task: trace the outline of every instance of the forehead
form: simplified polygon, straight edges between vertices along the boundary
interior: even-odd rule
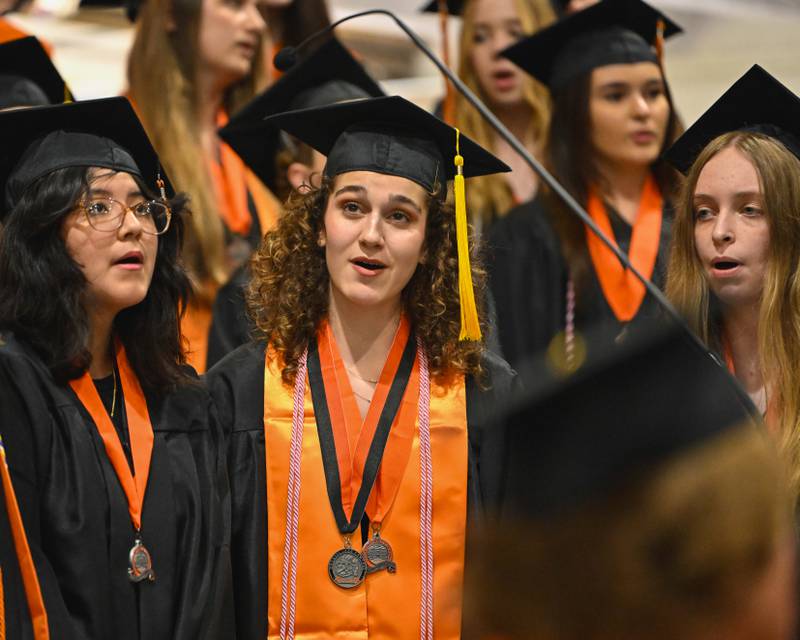
[[[516,0],[474,0],[468,8],[471,14],[472,20],[476,25],[488,25],[501,23],[513,20],[519,20],[519,17],[516,4]]]
[[[423,187],[412,180],[398,176],[378,173],[369,171],[353,171],[342,173],[336,176],[333,183],[333,194],[343,189],[358,189],[369,199],[379,200],[399,196],[411,199],[421,208],[426,204],[429,196]]]
[[[662,81],[662,74],[657,64],[646,61],[628,64],[616,64],[606,65],[593,69],[591,75],[592,85],[596,87],[613,83],[636,84],[653,80],[658,81]]]
[[[139,192],[140,188],[133,176],[125,172],[120,172],[105,168],[95,167],[89,168],[87,176],[90,187],[93,191],[98,190],[129,193],[127,192]]]
[[[709,160],[700,172],[695,190],[695,194],[723,190],[729,190],[737,192],[760,192],[760,180],[755,167],[749,158],[744,153],[734,146],[730,146],[723,149]]]

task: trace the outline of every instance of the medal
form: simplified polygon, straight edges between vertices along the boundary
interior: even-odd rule
[[[393,561],[393,554],[392,549],[388,542],[380,537],[380,526],[373,527],[373,537],[367,541],[362,549],[362,556],[367,568],[367,573],[373,573],[385,569],[390,573],[396,573],[396,565]]]
[[[367,571],[367,565],[361,554],[351,548],[349,536],[345,538],[345,547],[335,552],[328,563],[328,573],[331,580],[339,587],[347,589],[353,588],[358,586],[364,581]]]
[[[155,581],[155,574],[152,568],[152,560],[149,552],[142,542],[141,537],[137,535],[135,542],[129,553],[129,560],[130,566],[128,570],[129,581],[136,583],[146,580]]]

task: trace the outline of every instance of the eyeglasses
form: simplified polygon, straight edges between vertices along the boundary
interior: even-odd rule
[[[80,205],[83,210],[90,225],[98,231],[116,231],[122,227],[128,210],[132,212],[142,226],[144,233],[159,235],[165,233],[169,227],[171,219],[171,210],[165,203],[154,200],[139,202],[129,207],[113,199],[104,197],[95,197],[90,199],[83,200]]]

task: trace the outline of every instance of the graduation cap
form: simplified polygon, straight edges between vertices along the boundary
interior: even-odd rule
[[[55,67],[38,39],[32,35],[0,44],[0,109],[25,106],[37,106],[49,104],[58,104],[72,99],[72,95],[64,80]]]
[[[124,96],[0,112],[0,137],[3,141],[3,153],[0,157],[0,183],[3,187],[4,196],[0,210],[0,221],[16,205],[25,189],[37,179],[55,170],[68,167],[101,167],[136,175],[155,190],[163,187],[166,193],[172,195],[172,188],[167,177],[161,169],[158,157],[133,109]]]
[[[685,330],[659,327],[630,337],[621,346],[610,342],[607,349],[589,358],[573,375],[529,392],[509,415],[504,470],[507,517],[545,518],[610,493],[640,472],[732,429],[754,425],[755,408],[727,371],[690,339]]]
[[[665,159],[682,172],[686,174],[696,158],[709,142],[718,136],[728,132],[741,131],[759,132],[779,140],[792,153],[800,159],[800,98],[758,65],[754,65],[726,91],[670,148],[665,154]]]
[[[553,90],[561,89],[574,79],[596,68],[614,64],[629,64],[641,62],[660,62],[661,41],[681,32],[681,28],[659,11],[641,0],[603,0],[598,3],[571,15],[505,49],[502,54]]]
[[[414,181],[432,193],[440,182],[454,179],[462,321],[461,339],[480,339],[481,335],[477,320],[469,259],[464,178],[509,171],[509,167],[489,152],[452,127],[399,95],[358,100],[315,108],[304,109],[270,116],[266,120],[301,140],[327,157],[324,175],[331,178],[348,171],[367,171],[397,176]]]
[[[446,0],[446,6],[448,14],[452,16],[462,16],[464,5],[466,0]],[[421,8],[421,12],[432,13],[439,13],[440,9],[439,2],[438,0],[432,0]]]
[[[268,187],[275,191],[276,171],[275,156],[281,145],[281,130],[263,120],[267,116],[286,111],[327,105],[348,100],[384,95],[382,90],[363,68],[335,38],[331,38],[290,69],[268,89],[250,102],[231,119],[219,132],[220,137],[230,145]]]

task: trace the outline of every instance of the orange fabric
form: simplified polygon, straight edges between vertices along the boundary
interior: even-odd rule
[[[243,162],[230,146],[220,140],[219,153],[219,159],[213,158],[208,158],[208,164],[212,179],[220,214],[228,227],[232,232],[242,235],[247,235],[252,224],[252,220],[247,201],[247,190],[245,180],[245,167]],[[228,123],[228,118],[224,111],[219,111],[217,118],[217,128],[223,127]]]
[[[116,350],[117,364],[124,397],[135,475],[132,474],[116,430],[105,408],[88,371],[78,379],[70,381],[70,385],[92,418],[104,444],[105,449],[126,496],[131,521],[137,531],[141,530],[141,516],[148,478],[153,445],[153,432],[145,397],[129,362],[122,343],[118,343]]]
[[[29,611],[35,640],[50,640],[47,612],[45,608],[36,570],[31,553],[18,504],[6,463],[5,452],[0,439],[0,480],[2,481],[5,498],[5,507],[7,511],[11,531]],[[0,607],[3,603],[2,582],[2,575],[0,575]]]
[[[260,225],[262,236],[275,227],[281,210],[281,204],[277,197],[270,191],[252,171],[246,168],[245,173],[246,186],[254,202]]]
[[[630,271],[624,269],[617,258],[587,226],[586,236],[589,253],[606,300],[620,323],[630,321],[636,314],[645,296],[645,287]],[[633,227],[629,253],[630,261],[639,273],[648,279],[652,277],[658,252],[663,213],[663,200],[654,178],[649,175],[643,188],[638,212]],[[603,232],[612,242],[616,243],[610,220],[604,204],[595,188],[590,188],[587,206],[588,213]]]
[[[338,462],[344,512],[349,519],[362,482],[365,465],[380,416],[397,372],[410,334],[410,323],[404,315],[399,325],[363,424],[355,397],[350,386],[346,368],[340,355],[329,323],[324,321],[318,334],[318,342],[322,375],[329,407]],[[413,438],[416,407],[402,404],[399,412],[406,411],[408,415],[400,415],[392,427],[376,481],[366,506],[366,511],[372,523],[380,524],[393,503],[407,464]],[[412,396],[418,394],[419,382],[418,366],[413,368],[408,384]]]
[[[208,342],[208,336],[212,320],[212,310],[211,303],[197,301],[193,301],[187,307],[181,321],[181,334],[186,346],[187,351],[186,355],[188,363],[199,373],[205,372],[207,362]]]
[[[418,427],[416,418],[419,389],[417,360],[392,431],[401,423],[414,424],[411,445],[396,499],[382,521],[381,536],[392,546],[397,573],[382,571],[369,575],[358,588],[340,589],[329,580],[326,567],[333,554],[344,546],[329,503],[310,390],[306,383],[298,541],[296,639],[309,640],[323,637],[347,640],[412,638],[419,635],[420,613],[420,476]],[[460,636],[466,509],[467,459],[468,453],[465,388],[462,379],[445,389],[432,383],[430,418],[433,462],[434,624],[436,639],[457,640]],[[279,638],[283,556],[293,396],[292,390],[282,384],[279,359],[270,351],[265,364],[264,413],[268,524],[268,638]],[[391,436],[383,460],[394,456]],[[362,541],[358,534],[352,538],[353,549],[359,550]],[[383,463],[375,488],[380,494],[383,470]]]

